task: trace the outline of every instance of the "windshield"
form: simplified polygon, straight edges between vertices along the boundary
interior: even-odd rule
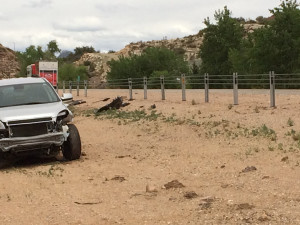
[[[40,104],[55,102],[61,101],[60,100],[50,84],[44,82],[42,83],[37,83],[21,84],[2,86],[0,86],[0,107],[4,107],[21,105]]]

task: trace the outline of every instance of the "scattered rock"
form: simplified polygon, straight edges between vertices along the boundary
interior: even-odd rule
[[[267,176],[263,176],[262,179],[269,179],[271,177]]]
[[[225,165],[223,165],[219,168],[225,168]]]
[[[269,221],[270,219],[266,212],[262,212],[264,213],[258,218],[258,221],[263,222]]]
[[[250,210],[254,208],[254,206],[249,204],[250,203],[240,203],[242,204],[237,204],[236,206],[236,210]]]
[[[169,201],[176,201],[178,199],[175,197],[171,197],[170,196]]]
[[[169,182],[166,184],[164,186],[165,189],[177,188],[181,188],[186,187],[184,185],[177,180],[172,180],[174,181]]]
[[[214,198],[209,196],[207,197],[201,198],[201,203],[200,201],[199,206],[201,206],[201,209],[204,210],[209,209],[214,201]]]
[[[110,180],[114,180],[122,182],[126,180],[124,177],[120,176],[118,176],[118,175],[114,177]]]
[[[198,196],[198,194],[193,191],[188,191],[190,192],[186,192],[184,195],[184,197],[187,199],[191,199],[199,197]]]
[[[249,172],[257,170],[258,169],[254,166],[247,166],[246,168],[241,171],[244,173]]]
[[[282,158],[281,161],[284,162],[288,161],[288,156],[286,156]]]
[[[210,208],[212,203],[210,202],[203,202],[198,205],[201,206],[201,210],[209,209]]]
[[[155,109],[156,107],[156,105],[154,104],[150,106],[151,109]]]
[[[147,184],[146,187],[146,192],[152,193],[153,192],[158,192],[157,188],[155,186]]]

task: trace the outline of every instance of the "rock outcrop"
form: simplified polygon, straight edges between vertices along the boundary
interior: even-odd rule
[[[125,56],[127,56],[131,54],[141,54],[142,51],[148,47],[165,47],[179,53],[183,53],[185,57],[185,59],[191,63],[197,61],[199,49],[203,41],[203,36],[201,30],[198,34],[194,35],[190,35],[186,37],[174,39],[170,39],[156,40],[144,42],[141,41],[136,43],[131,43],[128,45],[126,45],[124,49],[120,50],[117,54],[121,54]]]
[[[108,63],[110,60],[119,58],[118,57],[118,55],[114,53],[85,53],[79,60],[74,63],[77,65],[84,65],[88,67],[89,75],[89,80],[90,82],[98,84],[106,81],[106,76],[108,69],[109,71]]]
[[[15,77],[20,70],[20,66],[18,60],[14,51],[8,48],[7,48],[0,44],[0,79],[7,78]]]

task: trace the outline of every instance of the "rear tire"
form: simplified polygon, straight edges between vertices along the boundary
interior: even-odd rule
[[[63,156],[68,160],[75,160],[80,158],[81,154],[81,143],[80,136],[78,130],[74,124],[68,124],[69,130],[69,137],[68,135],[67,141],[64,142],[63,149]]]

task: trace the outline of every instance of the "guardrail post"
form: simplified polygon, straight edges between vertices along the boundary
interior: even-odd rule
[[[147,99],[147,77],[145,77],[143,78],[144,88],[144,99]]]
[[[205,73],[204,77],[205,89],[205,102],[208,103],[209,101],[209,77],[208,73]]]
[[[77,96],[79,96],[79,81],[77,81]]]
[[[165,100],[165,93],[164,80],[164,76],[161,76],[160,79],[161,86],[162,100]]]
[[[274,71],[270,71],[269,75],[270,79],[270,107],[275,107],[275,75]]]
[[[129,100],[133,100],[132,87],[132,79],[130,78],[128,78],[129,92]]]
[[[234,101],[234,105],[238,105],[238,75],[237,73],[233,73],[233,89]]]
[[[182,101],[186,101],[186,89],[185,78],[185,74],[183,74],[181,75],[181,79],[182,93]]]
[[[63,93],[65,93],[65,81],[63,81]]]
[[[84,80],[84,90],[85,88],[84,96],[87,97],[87,88],[88,84],[87,86],[87,80]]]
[[[72,81],[69,81],[69,92],[72,93]]]

